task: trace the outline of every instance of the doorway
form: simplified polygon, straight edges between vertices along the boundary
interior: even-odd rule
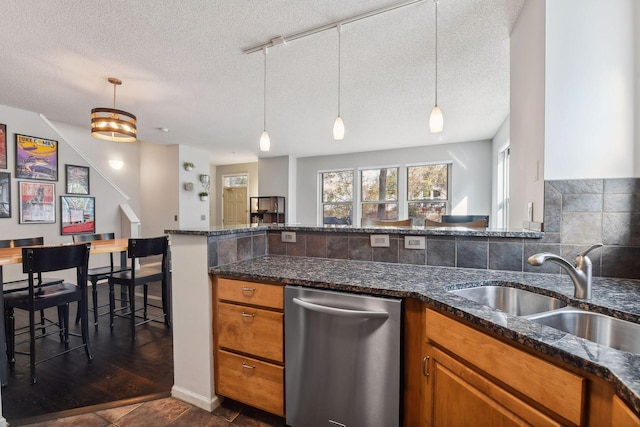
[[[239,174],[237,175],[227,175],[223,176],[223,226],[236,226],[248,223],[248,174]]]

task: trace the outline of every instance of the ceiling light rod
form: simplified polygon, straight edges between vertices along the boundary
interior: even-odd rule
[[[284,44],[288,42],[322,32],[337,27],[338,25],[342,25],[354,22],[374,16],[411,5],[421,3],[428,0],[412,0],[393,4],[388,6],[366,12],[332,23],[317,27],[298,33],[293,34],[286,36],[282,36],[265,43],[243,50],[243,53],[249,54],[261,51],[266,47],[273,47],[280,44]]]

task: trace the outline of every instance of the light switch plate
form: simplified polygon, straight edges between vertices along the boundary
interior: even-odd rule
[[[291,243],[295,243],[296,241],[296,232],[290,232],[284,231],[282,232],[281,233],[281,240],[282,242]]]
[[[389,235],[384,234],[371,234],[370,237],[371,246],[374,247],[388,247],[390,246],[389,239]]]
[[[423,236],[405,236],[404,239],[404,248],[407,249],[425,249],[425,237]]]

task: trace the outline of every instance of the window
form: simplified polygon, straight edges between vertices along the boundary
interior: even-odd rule
[[[407,167],[407,197],[409,218],[424,218],[435,221],[440,221],[442,215],[446,214],[450,203],[449,196],[449,184],[450,164],[434,164]]]
[[[361,170],[361,197],[362,217],[365,218],[394,220],[398,218],[398,167],[394,168],[382,168]]]
[[[499,153],[498,162],[498,170],[497,174],[498,178],[497,189],[497,215],[496,222],[498,226],[508,230],[509,202],[509,172],[510,152],[510,148],[507,147]]]
[[[345,170],[341,171],[321,172],[322,192],[322,206],[323,224],[344,224],[348,225],[352,224],[353,190],[353,184],[354,174],[352,170]]]
[[[223,179],[224,183],[224,187],[246,187],[248,184],[248,176],[243,174],[243,175],[224,176]]]

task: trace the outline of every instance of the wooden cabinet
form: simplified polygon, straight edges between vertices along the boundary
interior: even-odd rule
[[[405,427],[417,425],[438,427],[445,426],[559,426],[640,427],[640,418],[616,395],[613,385],[602,379],[577,368],[524,349],[484,332],[478,327],[453,318],[424,304],[422,317],[418,314],[417,303],[406,305],[413,308],[406,313],[423,322],[422,336],[427,338],[421,345],[416,338],[417,328],[406,329],[405,346],[415,356],[405,356],[405,382],[415,394],[419,395],[424,405],[419,407],[405,405]],[[419,351],[424,357],[420,362],[415,354]],[[418,383],[417,376],[421,377],[422,383]]]
[[[640,418],[629,408],[626,405],[618,396],[613,396],[612,402],[611,415],[611,427],[640,427]]]
[[[478,425],[515,426],[527,425],[544,426],[569,425],[584,425],[586,380],[582,377],[487,335],[433,310],[427,309],[426,315],[427,349],[426,353],[429,358],[425,363],[426,387],[425,425],[437,426]]]
[[[214,294],[215,323],[214,327],[215,357],[215,373],[216,393],[281,416],[285,416],[284,407],[284,341],[283,286],[222,278],[216,278]]]

